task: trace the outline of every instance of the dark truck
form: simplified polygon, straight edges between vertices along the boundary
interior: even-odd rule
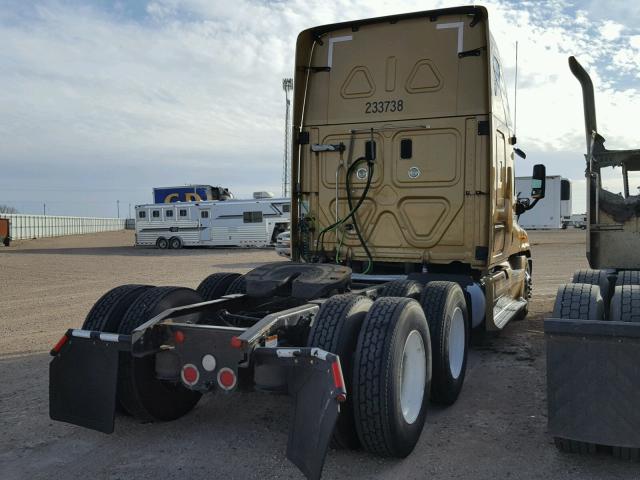
[[[593,84],[588,74],[574,57],[569,57],[569,67],[582,86],[585,122],[587,206],[586,223],[588,269],[575,272],[571,283],[559,286],[552,317],[545,320],[547,362],[549,430],[561,451],[590,453],[605,449],[622,458],[640,460],[640,324],[640,196],[630,194],[629,173],[640,171],[640,150],[608,150],[597,127]],[[602,186],[602,169],[620,167],[624,188],[623,194],[614,194]]]

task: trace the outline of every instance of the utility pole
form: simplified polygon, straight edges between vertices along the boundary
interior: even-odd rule
[[[290,100],[289,95],[293,88],[293,78],[285,78],[282,82],[282,86],[285,93],[286,102],[285,121],[284,151],[282,181],[282,193],[283,197],[289,196],[290,174]]]
[[[128,205],[128,209],[129,215],[128,213],[128,218],[132,218],[131,215],[131,203],[129,203]]]
[[[46,203],[43,203],[43,215],[46,216]]]
[[[120,202],[121,201],[117,200],[117,218],[120,218],[119,206]]]

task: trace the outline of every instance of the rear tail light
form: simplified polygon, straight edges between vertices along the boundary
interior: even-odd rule
[[[198,383],[199,378],[200,374],[196,366],[192,364],[185,364],[182,369],[181,374],[181,378],[184,384],[189,385],[187,386],[192,386]]]
[[[217,377],[218,383],[221,388],[226,391],[230,390],[234,388],[237,382],[237,377],[234,371],[230,368],[224,367],[219,370]]]

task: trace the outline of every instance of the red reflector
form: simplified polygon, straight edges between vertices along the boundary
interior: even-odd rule
[[[236,384],[236,376],[234,372],[229,368],[224,367],[220,370],[218,374],[218,382],[221,388],[225,390],[229,390],[233,388]]]
[[[240,338],[236,336],[232,336],[230,342],[232,348],[241,348],[243,344],[242,340],[238,339]]]
[[[341,367],[339,360],[332,363],[332,370],[335,388],[339,389],[344,390],[345,386],[342,372]]]
[[[178,330],[174,332],[174,338],[176,343],[183,343],[185,339],[185,336],[183,332],[179,330]]]
[[[68,335],[65,333],[55,345],[51,351],[51,355],[55,355],[58,353],[68,340]]]
[[[191,386],[197,383],[199,378],[199,372],[195,366],[191,364],[186,364],[188,365],[183,366],[182,373],[182,379],[184,383]]]

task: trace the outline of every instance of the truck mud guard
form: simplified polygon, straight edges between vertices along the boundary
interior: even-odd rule
[[[341,366],[338,356],[316,348],[256,348],[255,359],[258,364],[289,367],[288,382],[289,393],[294,397],[294,407],[289,432],[287,450],[287,458],[293,463],[311,480],[320,479],[330,440],[339,412],[339,403],[346,400],[346,391]]]
[[[73,329],[67,331],[50,353],[54,356],[50,364],[49,393],[50,418],[111,434],[114,428],[119,351],[130,351],[132,336]]]
[[[54,357],[50,365],[50,417],[54,420],[65,422],[107,433],[114,431],[119,359],[120,354],[139,356],[153,354],[153,350],[135,352],[133,336],[82,330],[68,330],[51,352]],[[339,412],[339,403],[346,400],[346,391],[339,356],[317,348],[257,347],[249,350],[252,364],[259,366],[272,366],[286,372],[286,386],[289,394],[295,399],[288,439],[287,456],[308,478],[315,480],[320,478],[330,440]],[[203,357],[198,352],[215,344],[211,337],[214,327],[191,325],[191,338],[200,338],[191,347],[193,356]],[[235,365],[228,365],[235,371],[239,359],[229,355],[220,354],[218,358],[232,360]],[[230,332],[216,332],[229,336]],[[239,352],[236,348],[228,346],[234,352]]]

